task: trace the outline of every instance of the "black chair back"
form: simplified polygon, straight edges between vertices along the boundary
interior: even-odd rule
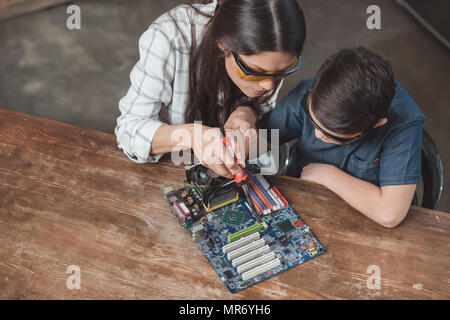
[[[422,201],[419,203],[416,194],[413,200],[413,204],[422,206],[423,207],[435,210],[442,194],[444,177],[443,170],[443,165],[437,149],[430,135],[423,129],[422,144],[422,171],[423,193]]]

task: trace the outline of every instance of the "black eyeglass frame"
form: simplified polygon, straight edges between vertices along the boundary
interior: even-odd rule
[[[251,76],[249,75],[256,76],[261,76],[280,77],[284,77],[293,73],[301,69],[302,69],[302,59],[301,55],[297,56],[298,60],[297,65],[291,69],[283,73],[274,73],[276,74],[263,73],[255,71],[249,68],[241,61],[236,52],[233,51],[231,52],[233,56],[235,61],[239,67],[244,73],[246,75]]]
[[[308,89],[306,93],[304,95],[301,102],[301,105],[314,127],[317,129],[327,137],[332,140],[341,144],[342,145],[349,145],[355,142],[360,140],[373,126],[371,126],[359,135],[355,137],[351,138],[344,138],[335,136],[327,132],[323,129],[312,119],[311,115],[307,101],[311,93],[311,89]]]

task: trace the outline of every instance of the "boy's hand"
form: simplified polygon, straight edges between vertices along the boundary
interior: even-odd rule
[[[416,188],[416,184],[404,185],[392,185],[380,187],[376,185],[355,177],[332,165],[316,163],[311,163],[302,169],[301,178],[310,181],[323,185],[335,193],[351,206],[369,218],[383,226],[388,228],[392,228],[398,225],[405,217],[409,209]]]

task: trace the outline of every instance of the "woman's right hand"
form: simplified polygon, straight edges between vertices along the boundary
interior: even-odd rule
[[[242,167],[235,162],[235,161],[227,151],[222,139],[221,133],[219,128],[214,128],[206,126],[198,125],[198,127],[194,128],[192,136],[191,147],[198,160],[205,166],[209,168],[219,175],[229,178],[233,178],[235,175],[242,176],[244,173]]]

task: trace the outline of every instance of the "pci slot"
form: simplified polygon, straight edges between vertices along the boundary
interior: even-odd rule
[[[253,224],[253,225],[234,233],[228,236],[228,242],[232,242],[236,241],[241,238],[249,235],[253,233],[255,233],[264,228],[265,230],[268,226],[264,221],[262,222]]]
[[[240,238],[239,240],[235,241],[224,246],[223,247],[222,249],[223,253],[227,253],[236,249],[252,242],[260,238],[260,236],[259,232],[257,232],[245,237]]]
[[[265,242],[265,240],[264,239],[260,239],[258,240],[253,242],[237,249],[232,251],[227,254],[227,258],[230,260],[232,260],[234,259],[258,248],[264,246]]]
[[[265,254],[269,252],[271,248],[267,245],[266,245],[264,246],[246,254],[232,260],[232,264],[235,268],[236,267],[256,258]]]
[[[281,264],[280,260],[277,258],[264,264],[260,266],[243,273],[241,278],[245,281],[254,277],[258,275],[273,269],[277,267]]]
[[[250,261],[237,267],[237,271],[240,275],[241,274],[252,269],[256,267],[272,260],[275,259],[275,254],[274,252],[270,252],[260,257]]]

